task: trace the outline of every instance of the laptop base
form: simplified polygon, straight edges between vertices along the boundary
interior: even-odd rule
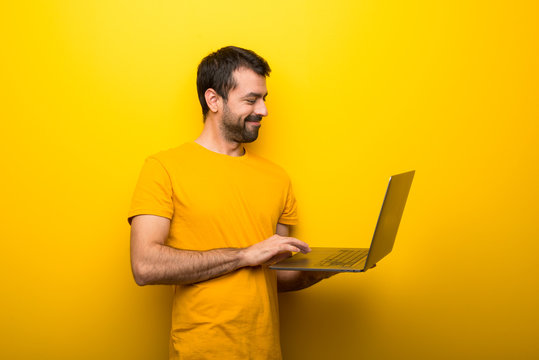
[[[307,254],[298,253],[271,266],[270,269],[279,270],[292,270],[315,271],[355,272],[361,272],[365,271],[365,264],[369,248],[337,248],[315,247],[311,247],[311,252]],[[342,258],[343,252],[347,252],[344,257],[348,261],[338,260],[337,256]],[[360,256],[359,252],[364,254],[362,257],[354,258],[356,252]]]

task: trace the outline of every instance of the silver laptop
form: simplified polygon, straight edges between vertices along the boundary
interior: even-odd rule
[[[271,266],[270,269],[283,270],[332,271],[341,272],[363,272],[373,267],[383,258],[392,251],[393,246],[415,172],[411,171],[391,176],[388,185],[382,207],[375,229],[370,248],[338,248],[312,247],[310,252],[306,254],[298,253]]]

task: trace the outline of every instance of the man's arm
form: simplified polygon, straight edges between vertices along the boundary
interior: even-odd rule
[[[131,259],[132,269],[135,280],[138,285],[158,284],[188,284],[206,280],[229,273],[242,267],[263,265],[275,262],[288,257],[290,253],[300,251],[304,253],[310,251],[307,244],[297,239],[275,235],[265,240],[246,248],[228,248],[199,251],[181,250],[164,245],[170,231],[170,220],[164,217],[152,215],[137,215],[132,219],[131,228]]]
[[[282,292],[300,290],[312,286],[320,281],[336,274],[338,272],[312,271],[301,271],[277,270],[278,291]],[[278,223],[276,231],[277,234],[284,237],[288,237],[290,233],[290,226]]]

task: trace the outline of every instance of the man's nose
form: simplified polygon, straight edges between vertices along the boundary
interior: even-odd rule
[[[255,112],[256,114],[264,117],[268,115],[268,111],[265,103],[262,99],[261,101],[259,101],[255,110]]]

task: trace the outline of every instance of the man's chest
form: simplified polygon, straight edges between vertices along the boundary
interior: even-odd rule
[[[193,169],[191,174],[179,174],[172,179],[174,211],[175,215],[193,221],[206,221],[213,218],[222,218],[239,221],[276,221],[283,210],[287,194],[287,185],[282,179],[255,169],[218,167]]]

